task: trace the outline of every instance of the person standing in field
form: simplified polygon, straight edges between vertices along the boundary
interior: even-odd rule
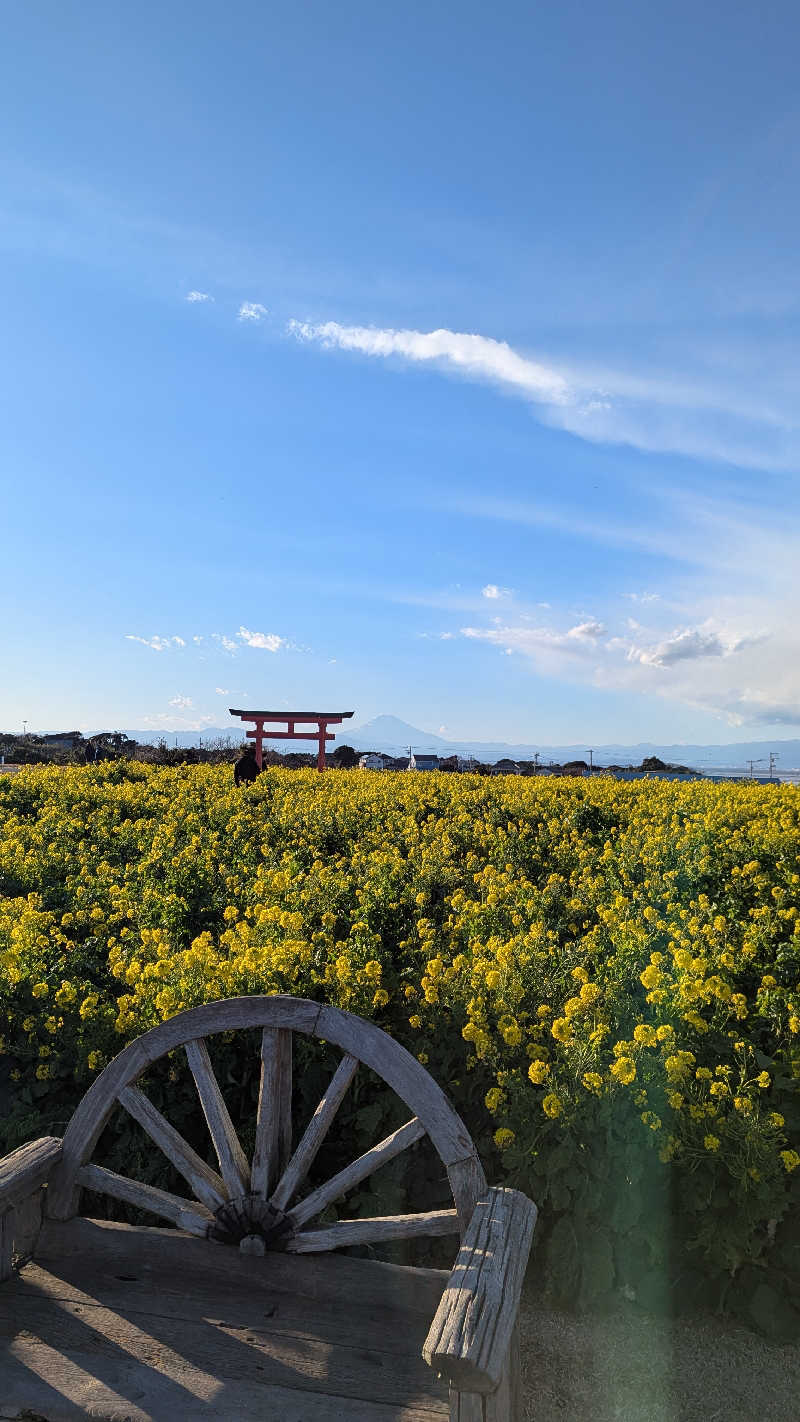
[[[259,774],[259,767],[256,760],[255,745],[248,745],[243,753],[234,765],[234,782],[237,787],[241,784],[254,782]]]

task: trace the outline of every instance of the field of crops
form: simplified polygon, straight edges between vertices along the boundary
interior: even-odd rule
[[[543,1211],[535,1264],[553,1298],[586,1302],[613,1297],[732,1304],[764,1326],[782,1328],[800,1300],[800,1233],[789,1215],[800,1199],[800,794],[795,787],[370,774],[267,771],[252,789],[235,792],[228,767],[155,768],[119,763],[88,769],[30,769],[0,782],[0,1151],[45,1130],[58,1134],[91,1078],[133,1035],[184,1008],[222,996],[280,991],[327,1001],[374,1019],[407,1045],[449,1090],[484,1155],[488,1175],[528,1190]],[[362,1149],[375,1140],[373,1119],[364,1110],[350,1122]]]

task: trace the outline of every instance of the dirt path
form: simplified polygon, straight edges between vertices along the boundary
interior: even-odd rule
[[[524,1305],[521,1316],[521,1338],[527,1422],[800,1422],[800,1346],[770,1342],[735,1324],[710,1315],[667,1322],[643,1317],[575,1317]]]

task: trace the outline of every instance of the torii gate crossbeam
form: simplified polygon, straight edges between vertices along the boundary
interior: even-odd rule
[[[229,713],[247,723],[253,723],[254,728],[247,730],[246,736],[255,741],[256,760],[260,771],[263,763],[263,739],[317,740],[318,744],[317,768],[320,773],[326,769],[326,742],[334,740],[335,736],[326,729],[331,724],[338,725],[345,719],[352,717],[353,712],[326,713],[316,712],[258,711],[229,708]],[[264,730],[265,724],[286,724],[286,730]],[[303,729],[304,725],[309,725],[310,729]]]

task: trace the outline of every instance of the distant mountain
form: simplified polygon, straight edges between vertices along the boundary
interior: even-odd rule
[[[507,757],[513,759],[533,759],[537,753],[542,764],[552,761],[559,763],[575,759],[588,759],[589,749],[586,743],[551,745],[540,742],[518,743],[447,740],[438,734],[415,727],[391,715],[381,715],[361,726],[346,730],[341,738],[358,750],[375,749],[398,755],[407,751],[410,744],[419,752],[429,751],[441,755],[469,755],[488,763]],[[645,757],[656,756],[668,762],[686,764],[700,769],[743,766],[751,759],[768,767],[770,751],[778,757],[778,773],[800,767],[800,739],[716,744],[694,744],[641,742],[634,744],[609,743],[593,746],[594,765],[639,764]]]
[[[336,729],[336,744],[347,744],[358,750],[378,750],[397,756],[407,753],[410,744],[416,752],[431,752],[441,756],[456,754],[490,763],[505,757],[517,760],[532,760],[537,753],[542,764],[588,758],[587,744],[549,745],[541,742],[517,743],[449,740],[436,733],[416,727],[392,715],[382,714],[358,727],[345,723]],[[593,746],[594,765],[639,764],[647,756],[657,756],[666,762],[684,764],[700,770],[738,769],[743,772],[749,759],[757,762],[755,773],[760,776],[768,772],[770,751],[777,756],[777,775],[800,768],[800,739],[709,744],[662,743],[644,742],[633,744],[610,743]],[[215,739],[229,739],[234,746],[243,740],[243,731],[238,722],[221,727],[207,727],[203,731],[155,732],[151,730],[128,730],[125,734],[145,743],[155,743],[163,737],[169,745],[196,746],[201,736],[204,745]],[[278,750],[312,750],[313,742],[272,742]]]

